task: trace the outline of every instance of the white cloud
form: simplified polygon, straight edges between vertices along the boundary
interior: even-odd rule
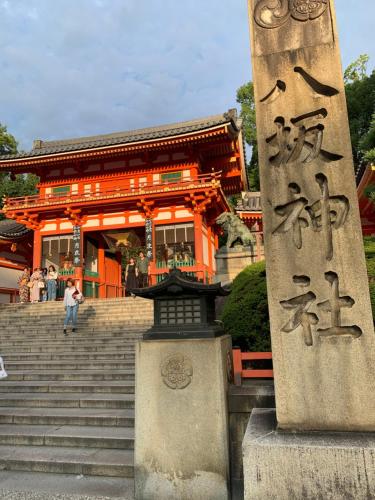
[[[34,138],[50,139],[111,132],[182,120],[222,112],[235,105],[235,93],[237,88],[251,77],[246,0],[219,1],[215,0],[119,0],[0,0],[0,122],[6,123],[25,149],[30,148]],[[360,4],[365,4],[366,0],[337,0],[337,8],[345,1],[354,5],[345,35],[352,45],[350,51],[357,50],[349,31],[353,33],[356,20],[371,18],[360,10]]]

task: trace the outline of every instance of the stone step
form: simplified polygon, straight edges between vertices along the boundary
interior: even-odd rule
[[[55,361],[12,361],[6,360],[5,364],[7,370],[34,370],[38,371],[43,370],[53,370],[58,369],[71,370],[76,370],[80,371],[85,370],[95,370],[99,372],[102,370],[134,369],[135,363],[134,359],[129,360],[125,359],[126,360],[119,360],[115,361],[107,360],[101,360]]]
[[[35,339],[14,340],[8,339],[5,343],[0,336],[1,349],[9,347],[32,346],[39,346],[47,344],[57,346],[72,345],[76,346],[85,345],[94,345],[98,346],[105,345],[117,345],[123,343],[131,345],[134,345],[136,338],[129,338],[127,335],[122,337],[117,336],[115,337],[109,337],[97,338],[96,336],[84,337],[81,334],[76,336],[69,335],[68,338],[62,338],[60,333],[57,337],[53,338],[45,337],[42,339],[35,337]]]
[[[115,331],[123,331],[130,327],[149,327],[153,323],[150,321],[146,321],[138,316],[137,319],[130,318],[128,319],[124,318],[117,322],[101,321],[86,321],[81,319],[77,321],[77,328],[83,328],[89,331],[104,331],[104,329],[109,327]],[[42,322],[38,324],[30,324],[31,319],[18,323],[13,323],[10,325],[4,325],[0,324],[1,332],[10,334],[16,332],[33,333],[38,334],[42,329],[44,333],[55,332],[63,328],[64,318],[62,318],[46,324],[46,322]]]
[[[125,359],[129,360],[134,359],[134,353],[123,351],[119,351],[113,352],[81,353],[81,354],[67,352],[55,353],[41,353],[37,354],[33,353],[17,354],[8,354],[5,361],[17,361],[26,360],[30,361],[35,360],[51,360],[58,361],[87,360],[114,360]]]
[[[0,407],[0,424],[35,425],[45,425],[102,426],[109,426],[134,427],[134,410],[130,409],[110,409],[72,408],[45,408],[23,407]]]
[[[0,424],[0,446],[5,445],[22,446],[26,445],[39,446],[74,447],[104,448],[117,449],[134,449],[134,429],[127,427],[110,427],[82,426],[62,425],[64,426],[44,425],[22,425]]]
[[[65,370],[48,370],[36,372],[36,371],[8,371],[8,377],[5,381],[38,381],[42,380],[57,381],[102,381],[125,380],[134,380],[135,374],[135,370],[112,370],[101,371],[93,370],[77,370],[69,372]]]
[[[99,341],[116,340],[125,340],[134,342],[140,339],[144,333],[149,329],[147,328],[143,329],[138,329],[134,332],[130,332],[127,330],[121,330],[115,331],[111,330],[99,331],[97,333],[84,329],[80,329],[74,337],[70,335],[70,330],[68,330],[69,335],[68,338],[62,337],[62,332],[61,330],[43,334],[34,334],[26,333],[22,334],[22,338],[24,338],[26,343],[56,341],[72,341],[76,340],[82,342],[95,340]],[[16,334],[9,334],[0,336],[0,346],[3,343],[14,342],[20,342],[16,339],[21,337],[20,331]]]
[[[99,353],[112,352],[115,350],[121,350],[121,352],[134,353],[135,348],[134,343],[127,345],[119,342],[109,345],[92,345],[89,343],[86,345],[82,345],[78,346],[73,344],[67,345],[62,344],[62,345],[45,344],[27,347],[22,346],[16,347],[9,347],[7,348],[1,345],[1,354],[4,359],[9,355],[18,355],[44,353],[74,353],[78,354],[85,353]]]
[[[112,450],[93,448],[85,448],[34,446],[0,446],[0,469],[6,468],[8,470],[28,471],[100,476],[121,477],[133,477],[133,452],[130,450]]]
[[[134,500],[134,481],[132,478],[118,477],[109,477],[67,474],[63,474],[16,471],[8,471],[4,470],[0,472],[0,492],[2,500],[10,500],[14,499],[21,500],[85,500],[103,498],[107,500],[113,499],[130,500]]]
[[[0,393],[0,407],[25,407],[48,408],[90,408],[113,409],[134,409],[134,394],[86,393],[41,393],[37,394],[29,393]]]
[[[133,381],[101,381],[99,385],[96,381],[65,381],[60,382],[48,381],[43,382],[25,381],[21,384],[17,382],[0,381],[0,393],[9,393],[13,394],[20,393],[90,393],[127,394],[133,394],[135,390],[135,386]]]

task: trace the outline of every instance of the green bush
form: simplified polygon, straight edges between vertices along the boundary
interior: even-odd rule
[[[225,331],[232,335],[233,345],[240,347],[243,350],[265,352],[271,350],[269,318],[268,309],[265,267],[265,262],[259,262],[244,269],[235,279],[232,286],[232,291],[225,304],[221,318],[224,324]]]
[[[270,331],[267,296],[265,262],[260,262],[247,267],[237,276],[232,285],[232,291],[224,307],[221,319],[224,324],[225,331],[232,335],[233,345],[240,347],[243,351],[266,352],[271,350]],[[375,319],[375,238],[367,237],[364,240],[366,259],[373,316]]]

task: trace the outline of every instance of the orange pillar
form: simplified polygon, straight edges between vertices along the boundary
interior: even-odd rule
[[[212,229],[209,225],[207,228],[208,249],[208,253],[209,271],[209,276],[210,282],[212,281],[213,271],[213,250],[212,245],[213,247],[212,238]]]
[[[98,250],[98,272],[100,279],[100,284],[104,283],[106,283],[106,279],[105,258],[105,252],[104,247],[102,242],[100,242]],[[104,284],[103,285],[99,287],[99,297],[102,298],[106,298],[106,285]]]
[[[198,273],[198,278],[205,280],[204,266],[203,261],[203,246],[202,223],[202,217],[200,213],[194,212],[194,225],[195,247],[195,255],[196,265]]]
[[[42,239],[40,230],[35,230],[34,233],[34,238],[33,259],[33,269],[34,269],[41,266],[42,254]]]

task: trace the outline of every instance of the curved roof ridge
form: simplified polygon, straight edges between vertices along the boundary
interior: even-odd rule
[[[35,140],[31,151],[8,155],[0,156],[0,161],[5,160],[30,157],[95,148],[148,140],[159,139],[207,129],[213,127],[230,123],[235,131],[239,132],[243,121],[238,117],[236,109],[231,109],[224,113],[191,120],[145,128],[107,134],[51,141]]]

